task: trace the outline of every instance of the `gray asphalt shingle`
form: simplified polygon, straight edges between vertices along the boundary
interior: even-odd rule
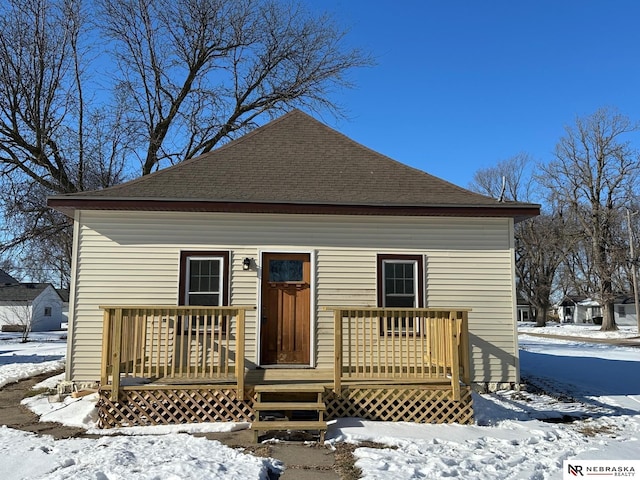
[[[383,207],[422,206],[512,208],[516,206],[537,208],[531,204],[501,203],[494,199],[467,190],[417,169],[410,167],[363,146],[298,110],[294,110],[246,135],[215,150],[177,165],[123,184],[102,190],[53,197],[52,206],[56,207],[55,200],[133,200],[270,203],[340,205]]]

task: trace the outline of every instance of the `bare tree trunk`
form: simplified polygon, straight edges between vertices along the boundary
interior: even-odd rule
[[[548,308],[544,307],[543,308],[538,310],[538,315],[536,321],[536,327],[545,327],[546,325],[546,321],[548,310]]]

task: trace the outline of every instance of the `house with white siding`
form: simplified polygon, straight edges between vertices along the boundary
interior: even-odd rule
[[[600,325],[602,322],[602,314],[603,308],[600,302],[594,298],[583,296],[566,296],[558,305],[557,309],[562,319],[563,323],[584,323]],[[619,295],[614,300],[614,320],[617,326],[633,326],[637,325],[637,318],[635,306],[635,301],[633,295]]]
[[[208,153],[144,177],[103,190],[51,197],[48,204],[74,220],[74,241],[70,296],[67,380],[100,383],[102,426],[221,420],[252,421],[255,431],[296,428],[323,431],[328,419],[341,416],[434,422],[472,422],[471,389],[475,386],[519,383],[514,270],[513,224],[539,214],[539,205],[499,201],[463,189],[368,149],[296,109],[238,139]],[[264,422],[264,412],[294,412],[282,421]],[[313,421],[299,421],[297,413],[310,410],[318,414]]]
[[[31,332],[60,330],[63,318],[62,311],[63,300],[53,286],[48,283],[37,283],[5,282],[0,285],[0,330],[5,331],[21,331],[27,334]]]

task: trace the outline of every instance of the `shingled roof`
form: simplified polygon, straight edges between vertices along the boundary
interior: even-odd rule
[[[10,285],[0,286],[0,302],[27,302],[35,300],[47,287],[52,286],[48,283],[19,283]]]
[[[14,284],[20,283],[16,279],[4,271],[4,270],[0,269],[0,286]]]
[[[50,197],[48,205],[70,215],[77,209],[167,210],[372,214],[484,216],[506,216],[520,219],[538,215],[539,205],[510,202],[503,202],[469,191],[419,170],[403,164],[363,146],[298,110],[294,110],[238,139],[208,153],[138,179],[102,190]]]

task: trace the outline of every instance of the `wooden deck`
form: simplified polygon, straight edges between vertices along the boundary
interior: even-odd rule
[[[356,416],[373,419],[469,423],[473,416],[469,383],[467,310],[339,308],[332,309],[334,314],[334,365],[328,368],[272,368],[245,370],[245,311],[254,307],[195,307],[117,306],[105,307],[101,385],[101,422],[104,426],[175,423],[206,421],[256,421],[265,400],[260,398],[261,392],[278,389],[289,393],[288,401],[296,401],[300,395],[323,393],[314,402],[322,402],[326,408],[317,410],[321,421],[346,416]],[[267,426],[257,423],[263,431]]]

